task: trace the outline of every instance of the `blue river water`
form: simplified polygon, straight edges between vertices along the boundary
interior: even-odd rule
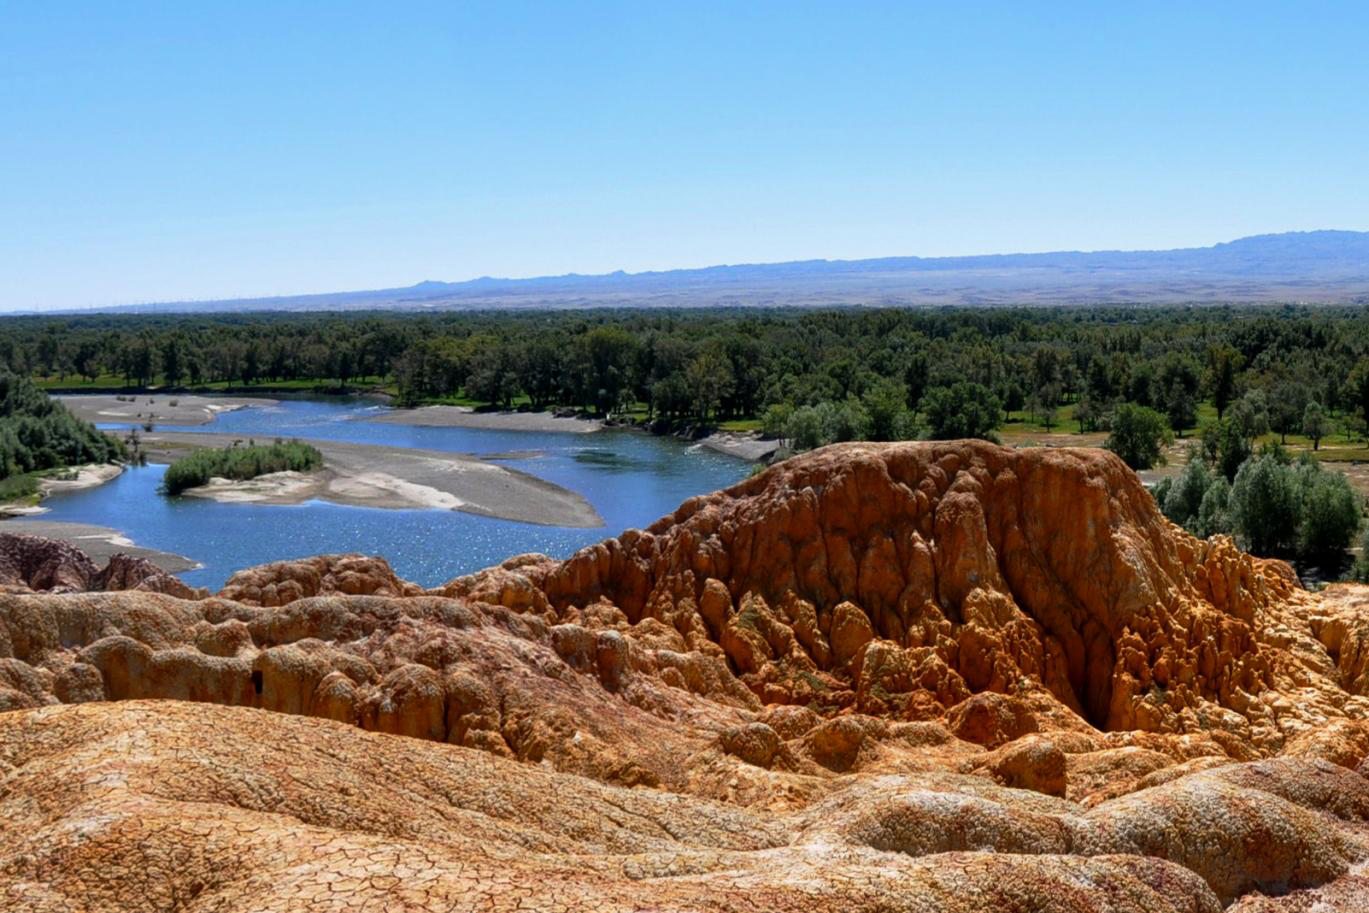
[[[748,475],[746,462],[673,439],[631,431],[606,430],[587,434],[422,427],[368,421],[389,409],[362,398],[293,399],[224,413],[210,424],[190,427],[158,426],[162,430],[232,433],[264,442],[278,435],[480,454],[519,454],[500,463],[569,488],[585,497],[606,521],[603,527],[590,529],[554,527],[492,519],[457,511],[360,508],[315,501],[290,506],[223,503],[195,497],[168,498],[157,493],[164,466],[133,467],[105,486],[50,496],[44,519],[98,524],[119,529],[138,545],[188,556],[203,566],[178,576],[192,584],[217,588],[236,570],[271,561],[324,553],[353,552],[384,555],[401,577],[431,586],[522,552],[541,552],[560,557],[631,527],[643,527],[673,510],[688,497],[726,487]]]

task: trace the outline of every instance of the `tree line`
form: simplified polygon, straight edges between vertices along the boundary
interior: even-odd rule
[[[459,400],[504,408],[571,409],[600,414],[634,414],[648,421],[703,425],[746,419],[802,449],[841,439],[991,436],[1010,413],[1024,413],[1049,431],[1061,426],[1067,408],[1070,431],[1109,431],[1121,404],[1152,411],[1177,435],[1197,427],[1199,406],[1209,402],[1222,420],[1231,406],[1257,390],[1271,430],[1281,434],[1314,432],[1318,441],[1337,429],[1362,436],[1369,421],[1369,332],[1363,307],[1194,307],[1184,308],[596,310],[592,311],[197,315],[117,315],[9,318],[0,324],[0,367],[55,384],[98,384],[134,388],[308,384],[336,388],[377,385],[393,391],[402,404]]]

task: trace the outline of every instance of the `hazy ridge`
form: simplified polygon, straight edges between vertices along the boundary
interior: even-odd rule
[[[1133,303],[1137,304],[1305,301],[1346,302],[1369,301],[1369,232],[1324,230],[1250,236],[1209,247],[1151,251],[1071,251],[930,258],[910,256],[854,260],[811,260],[764,264],[738,264],[642,273],[575,274],[519,279],[481,278],[459,282],[423,281],[409,287],[289,296],[141,304],[99,310],[174,312],[190,311],[585,307],[602,306],[951,305]]]

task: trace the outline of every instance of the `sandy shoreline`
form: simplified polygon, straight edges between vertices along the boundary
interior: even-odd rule
[[[513,431],[586,433],[602,430],[603,424],[597,420],[570,416],[558,416],[544,412],[477,412],[467,407],[444,405],[434,405],[405,409],[397,409],[380,416],[355,419],[362,421],[430,427],[454,427]]]
[[[305,440],[323,453],[324,469],[313,473],[279,472],[243,482],[219,480],[184,493],[189,496],[212,498],[219,501],[271,504],[298,504],[312,499],[347,505],[396,509],[436,509],[459,510],[495,518],[542,525],[590,528],[604,525],[601,517],[583,496],[542,479],[466,454],[318,440]],[[245,439],[242,435],[190,432],[153,432],[143,437],[151,462],[170,462],[196,447],[223,447]]]
[[[273,399],[224,396],[205,396],[185,394],[143,394],[126,396],[122,401],[114,395],[68,394],[56,396],[77,417],[93,423],[118,424],[133,424],[148,422],[158,425],[201,425],[211,423],[219,413],[254,406],[270,406],[279,402]]]
[[[87,464],[70,469],[76,473],[75,478],[44,478],[39,481],[38,504],[12,503],[0,504],[0,518],[38,515],[48,512],[49,508],[43,507],[40,502],[52,493],[78,490],[99,486],[119,476],[124,468],[122,464]]]
[[[79,548],[98,564],[105,564],[113,554],[124,554],[147,559],[168,573],[178,573],[199,568],[200,564],[184,556],[139,546],[127,539],[121,531],[107,527],[81,523],[35,519],[8,519],[0,522],[0,533],[40,536],[67,542]]]
[[[123,464],[88,464],[74,468],[77,476],[73,479],[61,479],[57,478],[45,479],[40,482],[44,498],[51,493],[79,490],[98,486],[117,478],[124,470]]]

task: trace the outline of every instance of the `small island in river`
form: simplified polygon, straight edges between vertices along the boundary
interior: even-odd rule
[[[604,525],[601,517],[584,497],[560,486],[468,454],[320,440],[302,441],[322,453],[323,467],[315,472],[278,472],[246,480],[213,479],[209,484],[186,490],[183,494],[217,500],[271,504],[297,504],[316,499],[346,505],[398,509],[429,508],[459,510],[489,517],[543,525],[590,528]],[[242,436],[199,432],[157,432],[141,437],[149,461],[171,463],[199,447],[227,447],[243,440]]]

